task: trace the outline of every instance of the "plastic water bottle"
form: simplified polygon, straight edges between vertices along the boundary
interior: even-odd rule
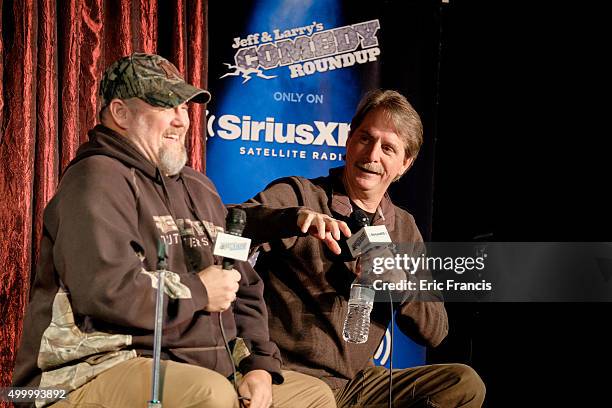
[[[373,305],[375,292],[371,285],[353,284],[351,287],[350,296],[348,304],[348,311],[346,319],[344,323],[343,332],[343,338],[346,342],[359,344],[364,343],[368,340],[370,322],[370,315]]]

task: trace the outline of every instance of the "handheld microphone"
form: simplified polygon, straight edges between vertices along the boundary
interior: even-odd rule
[[[246,212],[238,208],[230,208],[229,212],[226,218],[226,233],[218,233],[217,235],[213,254],[217,256],[223,256],[223,269],[228,270],[232,269],[235,260],[247,261],[251,240],[241,236],[246,224]]]
[[[385,246],[392,242],[387,230],[384,225],[371,226],[369,219],[363,210],[358,208],[353,211],[350,217],[352,224],[357,226],[360,229],[349,238],[346,241],[351,254],[355,259],[368,251],[376,247]]]
[[[246,211],[234,207],[229,209],[226,219],[226,233],[218,233],[216,239],[213,254],[217,256],[223,256],[222,267],[223,270],[232,270],[235,259],[247,261],[251,239],[241,237],[246,224]],[[220,329],[232,369],[233,374],[232,379],[234,385],[234,389],[238,392],[238,386],[236,380],[236,365],[228,342],[223,323],[223,313],[219,313],[218,316]]]

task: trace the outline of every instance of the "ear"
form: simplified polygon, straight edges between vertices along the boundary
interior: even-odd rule
[[[113,121],[119,128],[124,130],[128,128],[128,125],[131,119],[131,113],[130,109],[127,104],[124,100],[117,99],[113,99],[108,106],[108,112],[110,117]]]
[[[405,160],[400,170],[400,173],[398,174],[398,178],[402,176],[407,172],[414,162],[415,158],[413,155],[412,157],[403,159]]]

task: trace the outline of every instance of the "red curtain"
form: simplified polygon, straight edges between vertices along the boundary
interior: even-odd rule
[[[15,354],[22,331],[22,319],[28,299],[31,276],[38,254],[43,209],[54,193],[61,173],[96,122],[97,108],[97,82],[106,66],[119,57],[134,52],[158,53],[174,63],[190,83],[203,87],[207,87],[207,0],[0,0],[0,124],[2,128],[0,147],[0,214],[3,238],[0,242],[0,387],[10,383]],[[191,129],[187,141],[190,165],[200,171],[205,171],[204,150],[205,113],[202,107],[194,104],[191,109]]]

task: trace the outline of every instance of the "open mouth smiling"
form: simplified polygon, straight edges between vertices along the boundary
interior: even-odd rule
[[[172,141],[177,141],[179,140],[179,136],[178,135],[174,135],[170,134],[171,135],[164,135],[164,139],[168,139]]]

